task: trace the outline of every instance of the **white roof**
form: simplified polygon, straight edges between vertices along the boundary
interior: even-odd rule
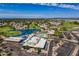
[[[25,46],[27,45],[33,47],[44,48],[46,41],[46,39],[37,37],[38,36],[35,36],[30,39],[28,40],[30,41],[27,41],[22,45]]]
[[[9,41],[14,41],[18,42],[24,38],[18,37],[10,37],[8,38],[3,39]]]
[[[79,37],[79,33],[77,34],[75,35]]]
[[[55,32],[55,30],[48,30],[48,34],[54,34]]]
[[[41,39],[38,44],[37,43],[34,47],[44,48],[46,41],[46,39],[42,38]]]
[[[79,31],[72,31],[72,33],[79,33]]]
[[[73,33],[77,36],[79,37],[79,31],[72,31],[72,33]]]
[[[32,37],[34,38],[30,38],[32,39],[27,42],[37,43],[37,40],[38,42],[40,38],[38,37]]]

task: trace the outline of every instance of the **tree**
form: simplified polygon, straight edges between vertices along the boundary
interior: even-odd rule
[[[57,31],[56,30],[54,35],[57,36],[59,36],[63,33],[61,32]]]
[[[63,31],[67,31],[67,28],[66,27],[62,27]]]
[[[75,24],[79,25],[79,22],[75,21],[74,20],[74,24]]]
[[[28,46],[23,46],[23,48],[29,50],[31,48]]]
[[[38,55],[41,51],[41,48],[37,48],[38,50]]]
[[[7,55],[10,56],[13,54],[9,52]]]

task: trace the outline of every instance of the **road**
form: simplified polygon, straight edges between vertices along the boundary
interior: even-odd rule
[[[52,56],[52,52],[54,51],[52,51],[53,45],[53,39],[50,43],[48,52],[48,56]]]
[[[61,48],[60,47],[61,52],[60,50],[58,55],[67,55],[67,56],[71,54],[71,52],[74,50],[75,46],[74,48],[73,44],[68,43],[63,45],[65,46]],[[63,40],[66,41],[77,44],[79,44],[73,40],[77,40],[79,38],[77,38],[70,32],[65,33],[67,32],[63,33],[63,34],[65,37],[66,38],[70,36],[72,38],[69,40]],[[52,52],[53,48],[54,41],[52,41],[54,40],[50,41],[48,52],[48,56],[52,56],[53,50]],[[67,35],[67,33],[68,33],[68,34]]]
[[[69,56],[72,51],[74,47],[73,45],[69,43],[66,43],[62,45],[58,50],[58,56]]]
[[[77,45],[74,50],[72,54],[70,55],[73,56],[77,55],[79,48],[79,46]]]
[[[73,35],[74,34],[69,31],[67,31],[63,33],[63,36],[67,39],[69,40],[65,40],[76,44],[78,44],[78,38],[77,37]],[[71,39],[69,39],[70,36]]]

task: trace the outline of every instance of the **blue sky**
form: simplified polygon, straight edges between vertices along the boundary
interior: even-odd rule
[[[58,17],[63,18],[78,18],[79,16],[79,4],[78,3],[74,4],[76,3],[24,3],[26,4],[20,3],[0,3],[0,18],[55,18],[53,17],[58,18]]]

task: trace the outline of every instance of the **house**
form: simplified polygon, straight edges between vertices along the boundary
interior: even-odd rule
[[[56,26],[60,25],[62,23],[58,22],[50,22],[51,25]]]
[[[9,38],[5,38],[4,40],[9,41],[18,42],[22,40],[24,38],[18,37],[7,37]]]
[[[76,36],[77,37],[79,37],[79,30],[75,30],[71,32],[73,33],[72,34]]]
[[[55,32],[55,30],[49,30],[48,29],[47,34],[54,34]]]
[[[25,42],[23,45],[23,46],[27,46],[40,48],[44,48],[44,47],[46,43],[46,39],[44,38],[39,37],[35,36],[32,37],[27,39],[30,39],[26,41]]]

